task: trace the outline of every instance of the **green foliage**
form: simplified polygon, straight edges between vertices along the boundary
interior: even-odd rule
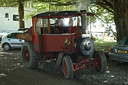
[[[17,0],[0,0],[0,7],[16,7],[17,5]]]
[[[43,13],[44,12],[49,11],[49,4],[45,2],[38,2],[34,3],[32,8],[36,10],[34,11],[29,14],[25,15],[25,20],[29,19],[33,16],[39,13]]]
[[[89,12],[90,11],[95,14],[96,18],[93,20],[97,20],[103,23],[100,24],[106,24],[107,28],[106,26],[106,32],[109,32],[107,33],[112,32],[113,33],[115,38],[117,37],[117,33],[113,31],[112,27],[115,22],[114,21],[114,15],[113,4],[114,0],[97,0],[97,3],[95,5],[91,5],[89,8]]]
[[[97,19],[97,18],[104,23],[108,24],[114,22],[114,15],[110,12],[107,11],[109,10],[106,10],[99,6],[95,5],[91,5],[89,8],[89,11],[94,14],[95,14],[96,17],[94,18]]]
[[[114,35],[114,37],[117,37],[115,32],[113,31],[112,27],[114,24],[114,13],[112,11],[108,11],[111,10],[113,10],[108,7],[110,9],[109,10],[107,9],[103,8],[103,6],[100,6],[96,4],[93,4],[95,5],[91,5],[89,8],[89,11],[94,14],[95,14],[95,17],[93,19],[94,24],[96,21],[100,21],[101,25],[100,26],[101,28],[104,27],[106,28],[106,32],[109,32],[107,33],[112,32]],[[98,0],[101,1],[103,4],[103,0]],[[105,0],[105,1],[106,1],[107,0]],[[108,1],[109,1],[110,0],[108,0]],[[99,3],[99,2],[98,1],[98,3]]]
[[[31,2],[32,4],[32,6],[29,6],[35,9],[35,11],[25,16],[25,19],[28,19],[37,14],[40,13],[51,11],[60,11],[73,10],[77,10],[78,4],[71,4],[72,0],[56,0],[56,2],[42,2],[39,0],[38,1],[34,2],[36,1],[32,2],[34,1],[26,1],[28,2],[26,4],[30,3]],[[26,6],[28,5],[24,5]],[[69,5],[70,4],[72,5]]]
[[[113,6],[114,0],[97,0],[96,4],[109,12],[114,13]]]
[[[74,4],[73,5],[72,0],[53,0],[55,1],[47,0],[22,0],[23,4],[24,2],[24,7],[32,8],[36,10],[35,11],[29,14],[25,15],[25,19],[23,20],[29,19],[33,16],[39,13],[41,13],[49,11],[60,11],[64,10],[62,11],[69,10],[77,10],[78,4]],[[0,0],[0,6],[3,7],[18,7],[18,0]],[[78,1],[80,0],[74,0],[74,2]]]

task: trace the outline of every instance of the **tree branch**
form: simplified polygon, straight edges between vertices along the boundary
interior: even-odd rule
[[[113,8],[113,4],[107,1],[108,0],[103,0],[105,4],[111,8],[112,10]]]
[[[103,2],[99,2],[98,0],[97,5],[98,5],[112,13],[114,13],[113,8],[114,7],[110,8],[106,3]]]
[[[98,5],[112,13],[114,13],[113,8],[113,0],[110,2],[106,0],[99,0],[95,3]]]
[[[106,6],[102,5],[100,5],[101,7],[107,10],[112,13],[114,13],[114,11],[110,9]]]

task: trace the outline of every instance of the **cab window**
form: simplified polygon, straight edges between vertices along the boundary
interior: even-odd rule
[[[43,19],[44,29],[44,33],[48,33],[48,19]]]
[[[81,26],[81,17],[79,16],[74,17],[70,18],[70,26],[73,27],[77,27]]]
[[[38,18],[37,21],[36,26],[36,30],[38,33],[38,35],[41,35],[42,34],[43,24],[42,18]]]

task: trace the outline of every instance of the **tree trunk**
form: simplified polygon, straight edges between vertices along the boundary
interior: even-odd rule
[[[24,5],[22,0],[18,0],[18,6],[19,18],[19,28],[24,28],[25,26],[23,19],[24,19]]]
[[[114,18],[116,26],[117,34],[117,41],[119,41],[124,37],[128,36],[128,12],[127,7],[128,9],[128,0],[114,0]]]

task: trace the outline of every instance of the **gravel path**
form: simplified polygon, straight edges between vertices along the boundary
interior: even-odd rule
[[[8,52],[4,52],[1,47],[1,44],[0,47],[0,85],[67,85],[65,84],[70,85],[128,85],[128,63],[121,63],[108,59],[108,68],[105,74],[99,74],[95,72],[93,73],[92,74],[91,70],[84,70],[77,72],[75,78],[71,80],[67,80],[63,78],[63,74],[61,71],[61,70],[47,69],[42,70],[36,69],[28,69],[24,68],[20,58],[20,50],[13,50]]]

